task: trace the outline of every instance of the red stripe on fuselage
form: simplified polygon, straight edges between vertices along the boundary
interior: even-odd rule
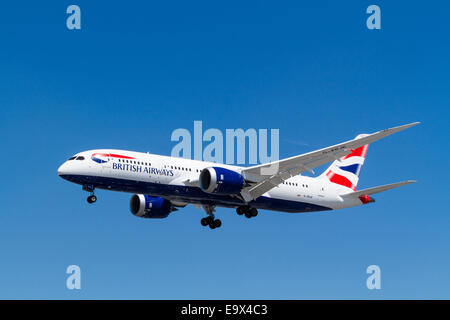
[[[130,159],[136,159],[133,157],[126,156],[114,154],[110,154],[109,156],[115,158]]]
[[[99,153],[95,153],[91,156],[93,157],[97,155],[108,157],[118,158],[125,159],[135,159],[134,157],[130,157],[116,154],[111,154]]]

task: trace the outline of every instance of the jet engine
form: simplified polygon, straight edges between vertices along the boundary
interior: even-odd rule
[[[200,187],[204,192],[209,193],[224,195],[238,194],[244,186],[244,180],[243,176],[239,173],[225,168],[217,167],[210,167],[202,170],[199,177]]]
[[[133,215],[144,218],[165,218],[173,211],[177,210],[170,201],[160,197],[154,197],[140,194],[136,194],[131,197],[130,202],[130,209]]]

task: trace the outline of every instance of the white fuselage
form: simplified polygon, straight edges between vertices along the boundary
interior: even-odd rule
[[[228,207],[237,207],[246,203],[241,198],[231,195],[218,195],[205,193],[199,186],[198,181],[201,170],[210,167],[220,167],[239,172],[243,171],[244,167],[213,163],[208,162],[129,151],[109,149],[101,149],[81,152],[61,165],[57,173],[65,179],[92,189],[96,188],[109,190],[143,194],[162,197],[180,205],[184,205],[189,203],[201,205],[210,205]],[[306,212],[345,208],[363,204],[359,199],[344,199],[340,195],[353,190],[331,183],[326,179],[298,175],[289,179],[250,203],[254,208],[290,212]]]

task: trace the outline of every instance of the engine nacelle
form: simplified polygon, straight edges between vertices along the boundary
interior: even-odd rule
[[[133,215],[144,218],[166,218],[172,211],[176,210],[173,206],[170,201],[160,197],[154,197],[140,194],[136,194],[131,197],[130,202],[130,209]]]
[[[211,193],[224,195],[237,194],[241,191],[244,185],[244,180],[243,176],[239,173],[231,170],[219,167],[210,167],[202,170],[199,177],[200,186],[203,191],[207,193]]]

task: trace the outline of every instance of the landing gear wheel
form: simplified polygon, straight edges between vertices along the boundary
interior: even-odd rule
[[[215,227],[216,223],[217,220],[214,220],[214,217],[210,216],[206,217],[205,217],[201,219],[201,225],[204,226],[208,226],[208,224],[211,228],[211,226]]]
[[[221,227],[222,223],[220,219],[216,219],[212,221],[209,225],[210,229],[215,229]]]
[[[209,217],[204,218],[207,224],[208,225],[212,224],[214,220],[215,219],[211,216],[207,216]]]
[[[251,216],[252,217],[256,217],[258,214],[258,212],[256,208],[251,208],[249,212]]]
[[[201,225],[203,226],[207,226],[209,223],[207,218],[202,218],[201,221]]]
[[[244,214],[244,211],[242,207],[238,207],[237,209],[236,207],[236,212],[239,216],[240,215]]]
[[[248,211],[246,212],[245,213],[245,217],[247,218],[251,218],[252,216],[252,214]]]
[[[215,219],[213,223],[215,227],[216,228],[217,228],[221,227],[222,223],[220,219],[216,219],[216,221]]]
[[[91,195],[87,198],[87,202],[90,204],[95,203],[97,201],[97,197],[95,195]]]

